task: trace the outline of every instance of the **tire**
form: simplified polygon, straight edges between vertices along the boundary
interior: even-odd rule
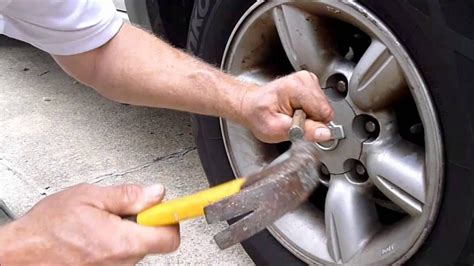
[[[410,264],[423,265],[437,265],[470,264],[474,263],[474,250],[473,207],[474,175],[472,171],[472,157],[474,118],[474,107],[472,103],[474,99],[474,36],[474,3],[470,1],[390,1],[363,0],[358,1],[384,21],[405,47],[416,64],[430,91],[442,130],[443,142],[445,149],[444,160],[445,181],[442,202],[435,225],[423,245],[410,260]],[[248,0],[233,1],[229,0],[198,0],[195,4],[190,24],[188,39],[188,50],[211,64],[220,65],[226,45],[234,27],[245,12],[255,2]],[[196,115],[192,117],[195,138],[198,148],[199,155],[210,184],[215,185],[234,178],[233,172],[226,154],[218,118]],[[275,240],[271,234],[266,230],[241,244],[256,264],[304,264]]]

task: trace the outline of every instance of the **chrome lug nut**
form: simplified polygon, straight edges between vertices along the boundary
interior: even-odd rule
[[[365,167],[361,164],[357,164],[356,167],[356,172],[358,175],[362,175],[361,176],[366,174],[366,172]]]
[[[365,130],[370,133],[374,133],[377,129],[377,126],[375,122],[371,121],[367,121],[365,124]]]
[[[346,83],[343,81],[341,80],[337,82],[336,87],[337,91],[342,92],[340,93],[345,93],[347,89]]]

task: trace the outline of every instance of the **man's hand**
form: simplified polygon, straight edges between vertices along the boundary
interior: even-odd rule
[[[120,215],[131,215],[137,213],[145,208],[160,202],[164,194],[164,188],[160,185],[143,188],[133,185],[123,185],[108,187],[101,187],[83,184],[71,188],[46,198],[40,202],[22,218],[9,224],[0,230],[0,264],[113,264],[135,264],[147,254],[158,253],[167,253],[176,250],[180,242],[178,226],[158,227],[145,227],[120,218]]]
[[[319,85],[317,77],[312,73],[305,71],[301,71],[279,79],[259,88],[250,89],[243,97],[241,107],[244,124],[251,129],[254,135],[262,141],[270,143],[276,143],[288,140],[288,131],[291,125],[293,112],[297,109],[302,109],[307,113],[308,117],[305,124],[305,139],[312,142],[321,141],[326,141],[330,139],[330,132],[326,125],[332,118],[333,112],[324,95]]]

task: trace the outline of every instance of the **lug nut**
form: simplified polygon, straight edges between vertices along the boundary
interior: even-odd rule
[[[336,87],[337,91],[342,92],[340,93],[345,93],[347,89],[347,87],[344,81],[341,80],[337,82]]]
[[[361,176],[366,174],[366,172],[365,167],[361,164],[357,164],[356,166],[356,170],[355,168],[357,174]]]
[[[367,121],[365,124],[365,128],[367,132],[372,133],[374,133],[377,129],[377,124],[372,121]]]

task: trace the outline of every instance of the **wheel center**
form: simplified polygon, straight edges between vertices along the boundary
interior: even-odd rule
[[[316,145],[321,151],[321,160],[326,166],[330,174],[340,174],[349,171],[344,163],[349,159],[358,159],[360,156],[362,147],[360,138],[356,134],[354,131],[353,122],[356,116],[356,115],[346,100],[342,100],[336,101],[330,100],[330,103],[334,111],[334,119],[329,125],[334,130],[338,130],[346,137],[342,138],[320,143],[316,143]]]
[[[342,125],[338,125],[331,121],[328,125],[328,126],[331,131],[331,135],[332,135],[334,139],[329,141],[318,143],[316,143],[316,146],[323,150],[329,151],[335,149],[339,143],[339,139],[344,139],[345,137],[344,129]]]

